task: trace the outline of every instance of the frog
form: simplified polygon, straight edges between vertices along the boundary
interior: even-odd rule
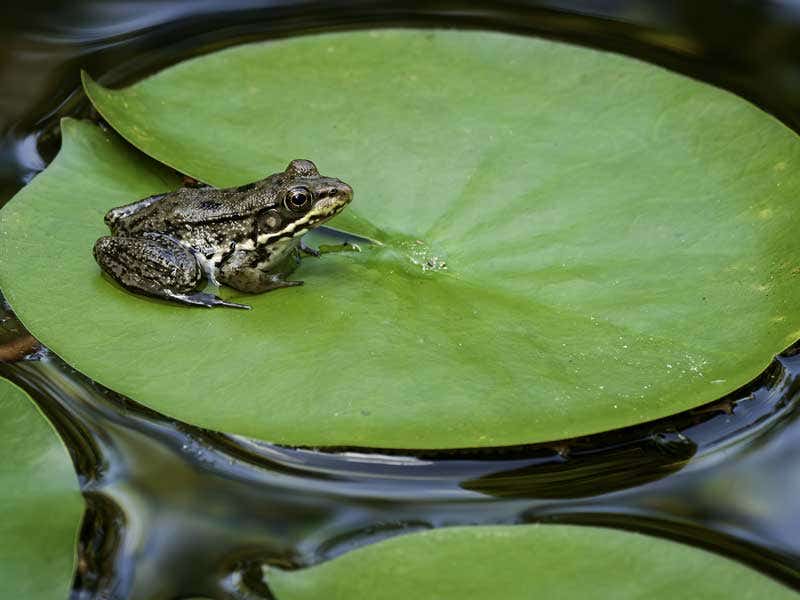
[[[218,188],[205,184],[185,185],[173,191],[153,195],[129,204],[110,209],[103,218],[111,233],[96,240],[93,255],[101,270],[124,288],[132,292],[190,306],[251,309],[249,305],[224,300],[217,295],[222,284],[245,293],[260,293],[302,285],[303,281],[288,279],[299,265],[302,255],[320,256],[320,251],[306,244],[301,236],[340,213],[352,200],[353,188],[337,178],[322,176],[311,160],[295,159],[284,170],[257,181],[236,187]]]

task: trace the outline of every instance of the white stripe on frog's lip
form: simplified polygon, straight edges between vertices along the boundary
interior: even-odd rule
[[[318,223],[331,217],[338,213],[346,206],[347,202],[327,203],[320,202],[305,215],[299,219],[290,223],[283,229],[276,232],[259,234],[256,239],[257,245],[265,245],[286,237],[294,237],[302,235],[312,228]],[[252,240],[243,243],[237,244],[236,249],[254,249],[244,247],[246,243],[252,245]]]

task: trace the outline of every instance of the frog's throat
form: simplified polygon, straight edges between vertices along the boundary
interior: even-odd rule
[[[344,208],[345,204],[327,204],[313,208],[301,218],[288,224],[284,229],[275,232],[259,234],[256,239],[257,245],[264,245],[271,244],[283,238],[301,236],[318,225],[336,215]]]

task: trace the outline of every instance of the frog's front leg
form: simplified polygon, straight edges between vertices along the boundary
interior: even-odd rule
[[[249,293],[259,293],[282,288],[302,285],[303,281],[290,281],[285,278],[295,269],[299,259],[294,252],[268,272],[260,268],[254,254],[244,251],[235,251],[219,269],[218,277],[221,282],[235,289]]]
[[[146,233],[140,236],[108,236],[98,239],[94,247],[94,255],[97,262],[104,271],[122,286],[134,292],[162,298],[185,304],[209,307],[218,306],[226,306],[238,308],[249,308],[248,306],[227,302],[214,295],[196,291],[203,278],[203,270],[191,251],[169,236],[156,233]]]
[[[286,280],[284,275],[280,273],[275,274],[267,273],[254,268],[246,268],[239,271],[235,274],[222,280],[225,284],[238,290],[250,293],[260,293],[282,288],[287,287],[291,287],[303,285],[303,281]]]

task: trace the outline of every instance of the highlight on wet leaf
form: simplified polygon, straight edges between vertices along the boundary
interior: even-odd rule
[[[187,309],[133,296],[102,278],[90,254],[93,241],[106,232],[102,219],[106,209],[178,186],[174,173],[88,122],[64,121],[64,146],[55,161],[0,212],[0,284],[24,325],[71,364],[92,378],[161,412],[201,426],[290,445],[443,448],[513,445],[570,438],[649,421],[715,400],[757,376],[776,354],[800,337],[800,246],[797,242],[800,147],[797,136],[766,113],[730,93],[627,57],[546,41],[491,32],[390,30],[318,35],[236,47],[180,63],[121,91],[104,88],[87,77],[84,88],[100,113],[123,138],[154,159],[217,186],[244,184],[281,169],[299,155],[354,186],[354,201],[331,225],[381,242],[305,260],[295,274],[306,286],[253,296],[223,289],[226,300],[253,305],[253,311]]]
[[[3,458],[0,474],[0,597],[33,600],[62,600],[68,597],[73,577],[77,536],[83,508],[83,503],[69,454],[56,433],[26,394],[7,380],[0,378],[0,454]]]
[[[358,598],[377,600],[404,600],[408,598],[431,598],[449,600],[496,598],[500,589],[504,600],[529,600],[533,598],[581,599],[594,598],[673,600],[688,594],[696,598],[758,600],[765,597],[774,600],[796,598],[796,592],[758,572],[734,561],[691,546],[634,533],[591,527],[560,525],[517,525],[442,529],[397,537],[358,549],[313,567],[291,571],[269,568],[265,569],[265,580],[277,600],[352,600]]]

